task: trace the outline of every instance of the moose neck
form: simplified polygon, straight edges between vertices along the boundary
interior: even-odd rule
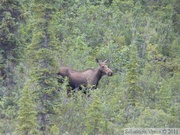
[[[96,76],[97,84],[98,82],[102,77],[103,75],[104,77],[104,75],[100,69],[99,67],[95,69],[96,71]]]

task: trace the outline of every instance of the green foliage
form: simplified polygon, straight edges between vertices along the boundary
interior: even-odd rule
[[[137,50],[135,45],[132,45],[130,49],[130,52],[132,52],[129,57],[129,60],[127,65],[127,69],[128,69],[126,78],[127,82],[127,88],[128,86],[127,91],[126,93],[127,95],[128,100],[129,98],[130,104],[134,105],[138,104],[138,103],[137,99],[142,96],[141,92],[142,92],[140,87],[138,83],[139,83],[139,79],[138,81],[139,75],[139,63],[137,54]]]
[[[18,118],[18,130],[17,128],[18,134],[27,134],[25,135],[32,134],[37,134],[37,121],[36,114],[37,116],[36,107],[33,99],[34,95],[33,97],[33,92],[30,85],[30,81],[27,81],[25,84],[24,89],[22,91],[22,95],[21,93],[22,97],[21,97],[18,102],[19,108],[18,115],[17,120]]]
[[[128,127],[145,127],[154,128],[169,127],[180,127],[179,114],[180,103],[179,82],[180,61],[179,49],[179,0],[174,0],[170,1],[166,0],[161,1],[123,0],[78,0],[74,1],[68,0],[53,0],[49,1],[35,0],[31,1],[23,0],[2,0],[0,4],[0,101],[0,134],[76,134],[119,134],[123,133],[123,128]],[[91,96],[83,95],[81,90],[71,94],[70,98],[67,97],[68,79],[65,79],[63,84],[59,84],[57,80],[59,78],[56,74],[60,66],[68,66],[79,71],[98,66],[94,58],[105,59],[109,59],[109,66],[113,71],[113,76],[109,78],[107,76],[102,78],[99,83],[98,89],[90,91]]]
[[[157,128],[162,127],[167,128],[174,127],[174,124],[173,123],[177,122],[176,121],[175,117],[171,116],[172,115],[167,114],[163,111],[161,110],[145,108],[140,115],[140,116],[135,119],[134,119],[126,125],[126,127],[130,127],[139,128],[139,127],[144,128]]]
[[[99,98],[95,95],[93,100],[91,104],[89,106],[86,111],[87,111],[87,115],[85,119],[86,123],[87,124],[85,124],[87,128],[86,129],[86,133],[89,134],[99,134],[99,131],[100,133],[102,129],[101,129],[103,125],[103,121],[102,121],[103,116],[100,106],[101,108],[100,103],[101,103]]]

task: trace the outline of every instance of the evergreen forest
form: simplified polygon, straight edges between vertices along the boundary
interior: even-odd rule
[[[125,128],[180,128],[180,7],[180,0],[0,0],[0,134],[3,135],[122,135]],[[68,78],[64,78],[64,83],[57,83],[60,76],[56,75],[60,67],[67,66],[78,71],[82,71],[88,68],[96,68],[98,65],[95,60],[96,58],[103,60],[109,59],[108,66],[112,69],[113,73],[112,77],[105,76],[100,80],[97,89],[89,90],[90,96],[85,95],[80,89],[67,98]]]

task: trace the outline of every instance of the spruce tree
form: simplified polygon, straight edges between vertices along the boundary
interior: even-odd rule
[[[18,124],[17,133],[19,134],[26,135],[37,134],[37,114],[36,105],[33,98],[34,96],[32,88],[31,88],[29,80],[27,81],[26,81],[25,85],[22,91],[21,97],[18,102],[19,107],[18,116]]]
[[[87,116],[85,117],[86,125],[87,129],[86,127],[86,133],[91,134],[95,134],[93,135],[101,133],[102,127],[103,127],[102,124],[103,126],[102,122],[103,123],[102,119],[103,121],[103,116],[101,108],[100,99],[97,95],[94,95],[94,99],[93,100],[87,109]]]
[[[58,96],[58,88],[57,75],[56,73],[58,68],[56,59],[58,48],[57,42],[55,37],[54,19],[51,19],[54,17],[52,13],[54,9],[53,5],[55,1],[51,2],[46,2],[42,5],[42,1],[35,1],[32,5],[32,9],[33,14],[28,22],[29,27],[30,26],[34,26],[32,28],[32,40],[30,44],[27,49],[29,59],[28,61],[31,69],[31,73],[30,77],[35,88],[35,99],[37,104],[38,112],[38,123],[43,135],[47,134],[48,133],[49,125],[51,125],[50,116],[54,114],[53,105],[55,103]],[[33,22],[33,24],[30,23]]]
[[[139,63],[138,58],[137,49],[135,44],[134,44],[130,46],[130,53],[129,60],[127,66],[127,74],[126,78],[127,86],[127,90],[126,92],[129,103],[134,106],[139,103],[138,98],[140,98],[141,94],[141,89],[138,83],[139,83],[139,78],[138,80],[139,76]]]
[[[20,25],[23,20],[23,18],[22,17],[20,21],[20,14],[22,13],[20,9],[21,5],[19,1],[20,0],[1,0],[0,3],[0,103],[0,120],[3,124],[2,123],[3,127],[1,129],[0,134],[13,134],[16,122],[14,118],[18,117],[17,116],[17,101],[19,97],[19,91],[18,87],[21,87],[21,83],[19,81],[20,79],[17,74],[16,70],[21,58],[22,58],[23,54],[24,54],[23,49],[24,46],[21,43],[20,45],[21,37],[19,37],[20,30],[19,32]],[[6,120],[8,119],[9,121]]]

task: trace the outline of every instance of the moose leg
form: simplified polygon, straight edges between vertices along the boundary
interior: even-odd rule
[[[67,89],[67,97],[71,97],[71,92],[73,94],[78,90],[81,88],[79,86],[74,89],[73,90],[70,88]]]
[[[71,91],[68,87],[67,92],[67,97],[70,98],[71,96]]]
[[[94,85],[92,86],[88,89],[86,90],[87,96],[88,97],[90,97],[91,96],[90,91],[96,89],[97,87],[98,86]]]
[[[71,97],[71,93],[72,89],[68,84],[67,91],[67,97],[70,98]]]
[[[73,94],[74,93],[81,88],[79,86],[77,87],[73,90]]]

